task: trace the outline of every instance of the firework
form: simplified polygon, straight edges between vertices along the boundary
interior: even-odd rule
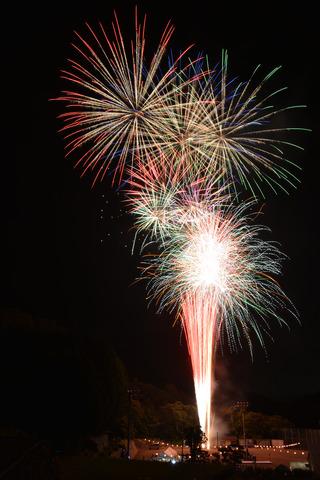
[[[88,40],[77,34],[77,42],[72,45],[75,52],[75,58],[69,60],[69,70],[62,70],[62,76],[74,90],[65,90],[57,100],[64,101],[68,110],[60,116],[66,124],[62,129],[67,141],[67,156],[76,151],[81,152],[76,164],[82,166],[82,174],[92,170],[96,171],[94,181],[102,180],[112,164],[114,180],[117,175],[121,181],[127,161],[134,156],[142,157],[151,149],[159,149],[154,140],[155,134],[165,129],[167,97],[171,95],[170,85],[177,65],[188,49],[183,52],[164,70],[160,68],[170,39],[174,29],[169,22],[162,35],[159,45],[150,62],[145,61],[145,38],[146,18],[139,24],[136,10],[135,21],[135,39],[127,48],[124,41],[116,14],[112,27],[113,39],[107,33],[101,23],[97,33],[88,25]]]
[[[166,50],[173,32],[173,26],[169,23],[164,31],[157,49],[150,62],[145,59],[145,37],[146,19],[139,25],[136,11],[135,26],[135,38],[130,48],[126,47],[116,14],[112,28],[113,38],[108,35],[101,23],[97,33],[88,25],[88,40],[77,34],[77,42],[72,45],[77,56],[69,61],[69,69],[62,72],[62,77],[74,90],[65,90],[58,99],[66,104],[67,111],[60,116],[65,124],[62,130],[67,141],[66,150],[68,156],[78,151],[79,157],[75,165],[81,165],[83,175],[89,171],[95,171],[94,182],[103,179],[108,170],[112,170],[113,180],[118,176],[120,182],[123,177],[126,165],[133,165],[135,161],[147,163],[149,155],[158,156],[174,167],[176,177],[183,181],[190,175],[216,178],[224,171],[223,185],[226,181],[235,193],[244,188],[255,195],[263,193],[263,183],[275,190],[282,188],[286,191],[286,185],[297,185],[297,177],[292,171],[294,163],[286,158],[283,147],[302,148],[282,137],[290,131],[303,129],[272,126],[271,120],[287,110],[304,106],[276,108],[270,103],[274,97],[286,89],[282,88],[268,94],[263,94],[264,85],[280,68],[275,68],[259,82],[255,80],[259,66],[247,82],[239,82],[228,77],[228,55],[223,52],[221,65],[211,69],[207,61],[201,58],[184,61],[187,49],[174,59],[169,59],[167,68],[163,67]]]
[[[281,324],[287,324],[278,312],[291,305],[274,277],[280,274],[283,256],[274,243],[260,239],[260,235],[266,228],[249,223],[250,215],[245,213],[253,203],[236,207],[202,203],[194,210],[189,212],[189,218],[167,241],[160,255],[149,258],[144,273],[152,276],[149,286],[152,297],[156,298],[160,305],[159,309],[167,308],[177,310],[182,322],[191,359],[200,423],[210,440],[212,374],[214,357],[219,341],[222,345],[226,341],[231,350],[236,350],[244,334],[252,353],[252,332],[256,335],[260,343],[264,347],[263,333],[270,333],[268,318],[273,317]]]
[[[302,148],[286,138],[288,132],[293,131],[306,130],[302,128],[276,126],[271,122],[276,116],[278,125],[282,113],[288,110],[305,107],[305,105],[288,106],[277,108],[271,103],[277,95],[286,90],[286,86],[266,94],[264,90],[265,85],[278,71],[280,67],[275,68],[263,77],[262,81],[256,81],[257,74],[260,69],[260,65],[256,68],[248,81],[239,83],[234,79],[228,78],[228,58],[227,53],[223,51],[221,68],[217,75],[203,86],[208,98],[214,98],[216,102],[209,104],[210,108],[204,122],[210,132],[214,132],[216,136],[211,135],[212,139],[206,143],[213,148],[211,159],[208,163],[208,170],[219,167],[224,168],[229,181],[232,181],[235,191],[247,189],[254,195],[263,193],[263,186],[268,185],[274,192],[281,189],[287,192],[287,187],[297,185],[298,179],[292,171],[301,168],[288,159],[283,151],[284,147]]]
[[[264,187],[267,186],[275,192],[280,189],[286,192],[288,188],[298,184],[297,171],[301,168],[285,156],[285,150],[290,147],[303,150],[299,145],[291,142],[288,137],[289,132],[309,129],[281,126],[281,115],[288,110],[302,108],[306,105],[286,106],[278,109],[271,103],[278,95],[286,90],[285,86],[269,93],[264,93],[266,83],[276,75],[281,67],[276,67],[258,82],[257,77],[261,67],[257,67],[248,81],[240,82],[235,78],[228,78],[228,54],[223,51],[221,64],[212,69],[206,63],[203,67],[199,59],[175,77],[175,87],[172,95],[168,99],[166,130],[161,132],[157,141],[166,157],[180,169],[182,179],[186,174],[214,177],[224,171],[223,183],[227,183],[236,193],[245,189],[255,196],[263,195]],[[183,78],[186,74],[191,78],[188,82]]]
[[[194,221],[194,211],[205,214],[206,209],[202,205],[207,206],[210,202],[217,204],[227,197],[225,193],[226,188],[218,185],[222,175],[213,178],[203,177],[197,178],[193,176],[189,177],[185,175],[182,182],[180,175],[180,170],[167,163],[164,155],[156,158],[148,157],[147,163],[138,163],[138,168],[130,168],[126,189],[127,205],[134,218],[137,235],[142,233],[144,237],[141,249],[142,251],[148,241],[164,243],[166,239],[171,237],[177,229],[190,221]]]
[[[264,93],[265,85],[278,72],[279,66],[257,81],[260,65],[246,82],[228,76],[228,54],[223,51],[221,64],[211,68],[206,57],[186,60],[187,49],[175,58],[171,57],[164,62],[173,27],[170,23],[166,26],[154,55],[147,62],[145,37],[146,17],[140,24],[135,10],[135,39],[128,45],[123,38],[116,13],[110,35],[102,25],[95,31],[88,25],[87,38],[77,34],[77,41],[73,44],[74,54],[62,76],[69,86],[57,100],[65,102],[66,110],[62,115],[67,155],[78,154],[76,165],[82,166],[82,175],[94,171],[94,183],[103,180],[108,172],[124,186],[127,206],[134,219],[136,238],[142,236],[141,251],[145,251],[148,244],[157,245],[158,254],[148,256],[142,271],[149,280],[150,297],[157,299],[160,309],[176,310],[181,321],[190,354],[200,423],[210,442],[212,385],[215,355],[219,345],[227,344],[231,350],[237,350],[244,335],[252,355],[252,332],[264,348],[264,333],[270,334],[269,318],[274,318],[282,325],[286,323],[281,313],[284,309],[294,310],[275,279],[280,273],[283,256],[274,243],[260,239],[266,228],[253,225],[249,211],[255,203],[249,202],[235,206],[243,189],[255,198],[264,194],[265,187],[287,191],[298,182],[296,171],[299,167],[287,158],[286,150],[291,147],[302,149],[288,138],[290,131],[307,129],[282,127],[281,115],[288,110],[304,106],[273,107],[272,101],[286,88]]]

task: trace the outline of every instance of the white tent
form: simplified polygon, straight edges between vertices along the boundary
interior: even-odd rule
[[[178,454],[176,450],[170,446],[165,449],[163,453],[169,457],[172,457],[173,458],[178,456]]]

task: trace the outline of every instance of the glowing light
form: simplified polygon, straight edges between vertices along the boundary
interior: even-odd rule
[[[199,233],[193,240],[196,247],[195,251],[191,246],[187,249],[186,256],[191,263],[194,264],[194,269],[189,270],[189,280],[195,288],[200,287],[206,287],[213,286],[221,289],[225,289],[225,276],[223,268],[227,254],[225,245],[217,242],[217,240],[211,235],[207,233]]]

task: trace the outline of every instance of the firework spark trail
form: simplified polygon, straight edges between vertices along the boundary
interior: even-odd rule
[[[207,448],[210,448],[212,417],[212,395],[214,376],[213,378],[215,353],[218,340],[217,317],[217,306],[215,296],[207,295],[197,291],[193,294],[188,294],[182,299],[180,316],[184,331],[191,360],[198,413],[200,425],[207,438]]]

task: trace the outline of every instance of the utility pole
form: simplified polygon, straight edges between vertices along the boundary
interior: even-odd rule
[[[241,413],[242,419],[242,426],[244,443],[245,457],[246,459],[247,457],[247,444],[246,439],[245,420],[245,413],[248,407],[248,402],[246,401],[239,401],[234,404],[234,408],[239,409]]]
[[[245,455],[246,453],[246,440],[245,423],[245,413],[244,415],[245,410],[243,408],[242,410],[242,419],[243,433],[244,443]]]
[[[132,404],[131,406],[133,390],[134,389],[128,388],[127,392],[128,394],[128,405],[127,424],[127,459],[130,460],[130,437],[131,419],[131,410]]]

